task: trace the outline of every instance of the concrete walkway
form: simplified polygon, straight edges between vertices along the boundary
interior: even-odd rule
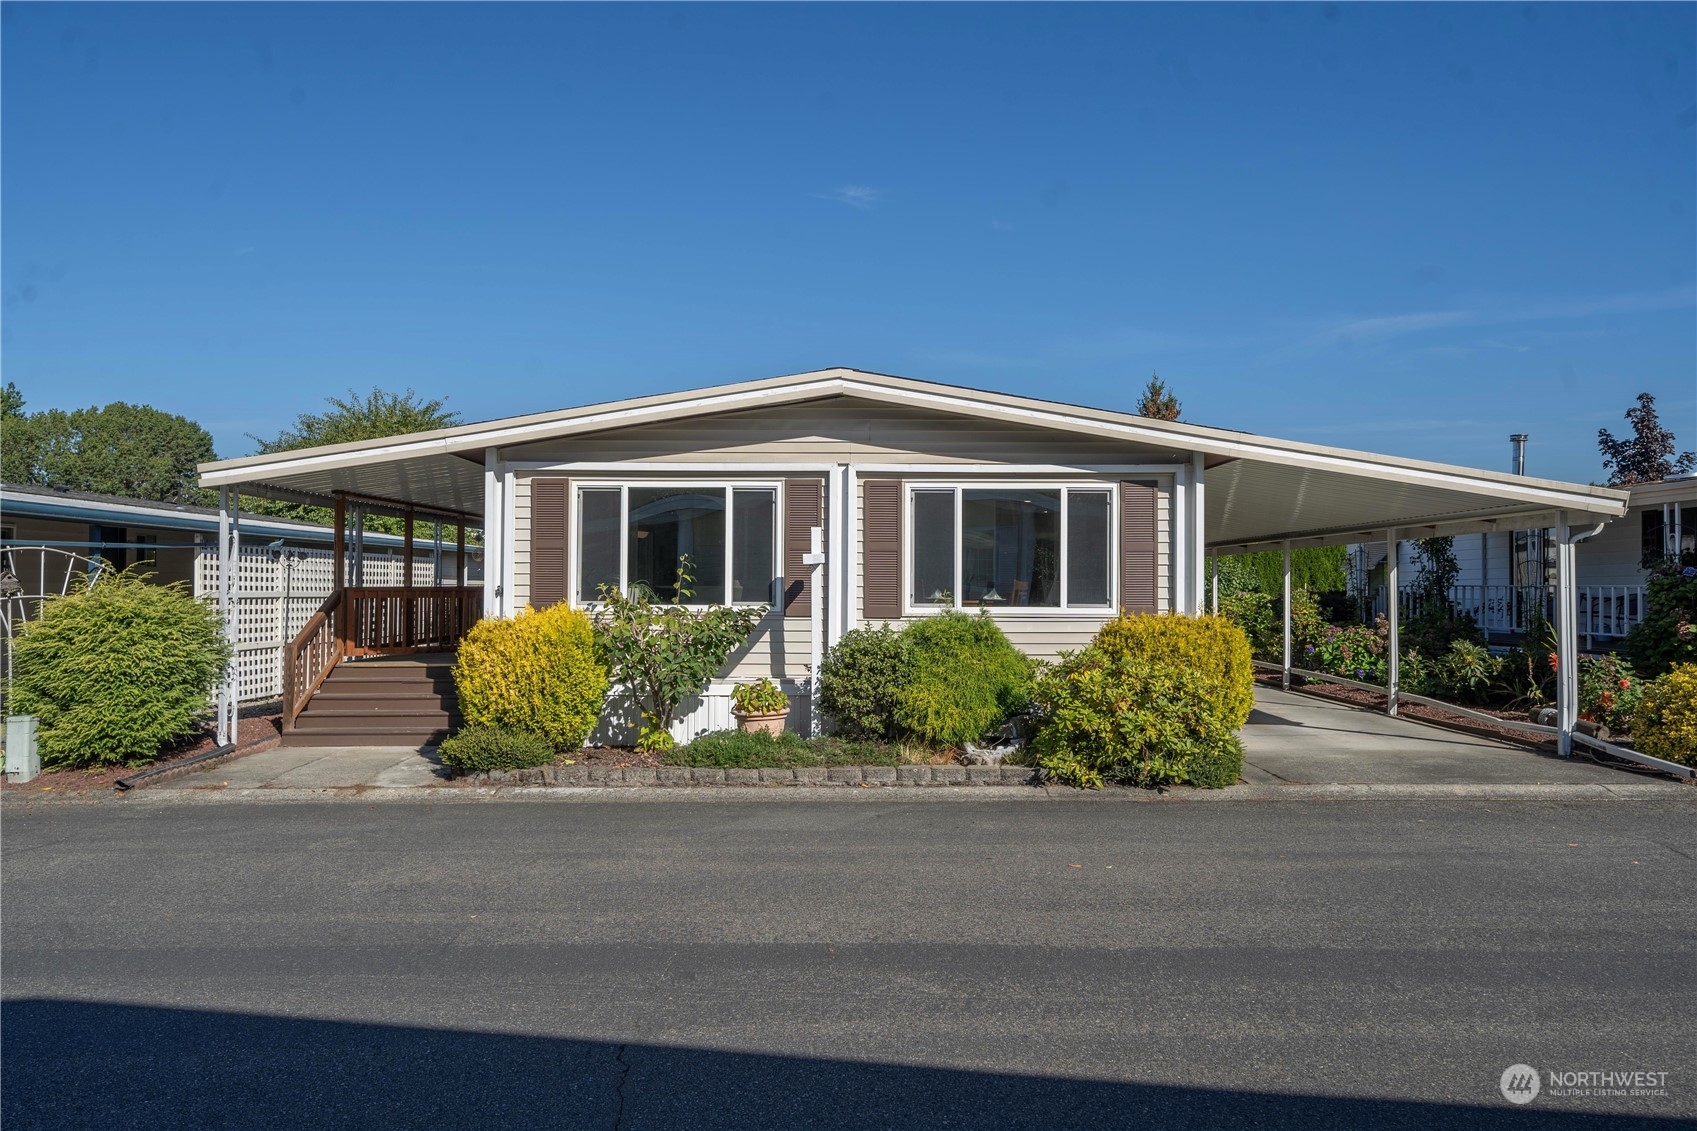
[[[1376,796],[1388,790],[1399,796],[1464,796],[1475,790],[1489,796],[1638,794],[1668,790],[1671,796],[1691,796],[1690,788],[1664,778],[1628,773],[1580,758],[1566,759],[1354,708],[1310,696],[1257,687],[1257,706],[1242,734],[1246,750],[1245,784],[1226,791],[1183,791],[1211,798],[1301,796]],[[149,791],[194,791],[229,795],[258,790],[271,797],[305,797],[315,791],[407,793],[449,784],[435,755],[406,747],[377,748],[277,748],[225,762],[210,769],[164,782]],[[722,789],[608,790],[465,787],[440,791],[447,794],[549,795],[569,793],[612,798],[748,792]],[[941,794],[1053,793],[1057,791],[945,790]],[[939,790],[916,789],[872,792],[938,798]],[[791,789],[777,791],[789,795],[834,792]]]
[[[1496,785],[1620,784],[1625,782],[1667,780],[1637,775],[1603,766],[1581,757],[1567,759],[1304,695],[1257,686],[1257,706],[1241,736],[1246,750],[1245,780],[1251,784]]]

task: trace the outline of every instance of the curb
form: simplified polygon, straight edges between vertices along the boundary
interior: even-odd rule
[[[567,765],[505,771],[481,771],[464,777],[473,787],[542,786],[585,788],[770,786],[831,788],[870,785],[882,787],[993,786],[1035,786],[1041,784],[1034,768],[1022,766],[972,766],[944,765],[882,766],[843,766],[772,769],[685,767],[614,767]]]
[[[1447,802],[1650,802],[1697,803],[1697,791],[1672,783],[1505,785],[1240,785],[1217,791],[1181,787],[1162,792],[1119,787],[1094,792],[1047,785],[1018,789],[945,788],[937,789],[890,788],[866,783],[798,784],[786,787],[775,782],[739,789],[695,785],[660,788],[537,785],[352,787],[315,789],[269,788],[163,790],[112,794],[6,797],[0,804],[7,808],[80,804],[171,805],[242,803],[473,803],[526,801],[538,803],[675,803],[738,804],[800,801],[916,803],[1030,802],[1068,804],[1203,805],[1245,803],[1400,801]]]

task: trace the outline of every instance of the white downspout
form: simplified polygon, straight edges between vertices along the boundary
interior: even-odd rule
[[[1563,757],[1571,756],[1573,736],[1578,714],[1576,549],[1578,543],[1593,537],[1603,529],[1605,522],[1598,522],[1588,531],[1576,532],[1570,527],[1567,512],[1562,512],[1556,529],[1557,541],[1557,702],[1558,754]]]
[[[809,569],[810,607],[809,613],[810,625],[808,685],[809,707],[808,734],[816,737],[820,732],[818,675],[823,662],[825,606],[824,583],[827,557],[824,551],[824,528],[816,526],[810,529],[810,551],[801,560]]]

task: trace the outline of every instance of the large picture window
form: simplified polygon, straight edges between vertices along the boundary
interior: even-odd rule
[[[912,607],[1071,609],[1099,609],[1112,606],[1112,497],[1110,488],[1049,485],[915,486],[909,490],[910,547],[908,604]]]
[[[676,599],[678,566],[686,556],[693,579],[683,603],[694,605],[774,603],[776,592],[776,487],[685,484],[631,484],[579,487],[576,550],[578,603],[597,601],[602,587],[647,587],[661,602]]]

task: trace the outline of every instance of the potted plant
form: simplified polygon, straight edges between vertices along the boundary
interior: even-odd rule
[[[770,678],[763,678],[753,683],[736,686],[732,694],[733,715],[737,718],[740,730],[746,732],[762,732],[776,736],[784,731],[790,702],[783,691]]]

